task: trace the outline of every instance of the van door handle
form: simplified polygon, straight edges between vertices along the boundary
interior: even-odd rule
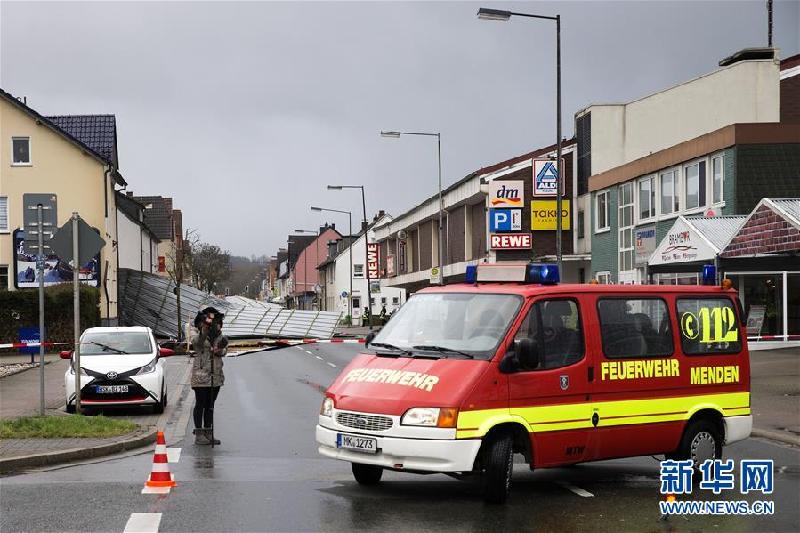
[[[593,382],[594,378],[593,366],[589,366],[588,369],[588,382]]]

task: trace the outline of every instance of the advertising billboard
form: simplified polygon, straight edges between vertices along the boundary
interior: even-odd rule
[[[489,208],[522,208],[524,203],[524,182],[520,180],[514,180],[512,181],[493,181],[489,183]]]
[[[557,230],[557,201],[555,200],[533,200],[531,203],[531,229],[535,231],[552,230]],[[569,230],[571,226],[571,222],[570,200],[566,199],[562,199],[562,230]]]
[[[25,246],[25,232],[21,230],[16,230],[13,235],[14,239],[16,258],[14,265],[14,284],[17,289],[38,287],[38,272],[36,266],[36,256],[27,253]],[[48,254],[44,262],[44,285],[48,286],[73,281],[73,271],[71,266],[54,254]],[[100,287],[100,258],[99,254],[79,269],[79,277],[82,283],[95,287]]]

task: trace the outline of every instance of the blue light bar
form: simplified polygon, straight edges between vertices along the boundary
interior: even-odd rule
[[[560,280],[560,276],[557,265],[551,264],[539,264],[531,263],[528,267],[528,277],[527,281],[531,283],[550,284],[557,284]]]
[[[470,283],[473,284],[477,283],[478,268],[477,265],[466,265],[465,278],[466,283]]]
[[[702,280],[703,285],[716,285],[716,269],[715,265],[711,264],[703,265]]]

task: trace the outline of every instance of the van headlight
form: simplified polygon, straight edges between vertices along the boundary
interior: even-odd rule
[[[401,425],[452,428],[456,427],[458,410],[454,408],[444,408],[421,407],[408,409],[401,419]]]
[[[140,368],[136,375],[140,375],[147,374],[154,372],[158,361],[158,356],[151,361],[151,362],[144,366]]]
[[[320,410],[320,415],[322,416],[331,417],[333,410],[334,406],[334,402],[332,398],[326,397],[323,401]]]

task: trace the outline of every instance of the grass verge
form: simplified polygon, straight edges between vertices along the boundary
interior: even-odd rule
[[[67,416],[30,416],[0,421],[0,439],[18,438],[103,438],[116,436],[128,433],[136,429],[137,425],[131,422],[102,416],[95,416],[89,417],[75,414]]]

